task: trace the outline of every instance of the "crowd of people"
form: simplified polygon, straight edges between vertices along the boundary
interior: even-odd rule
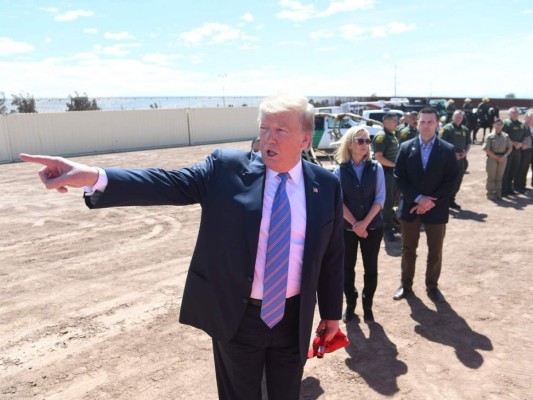
[[[405,115],[400,129],[396,114],[384,115],[384,129],[371,140],[366,128],[353,127],[343,137],[335,155],[338,164],[333,173],[301,159],[301,153],[310,147],[314,126],[314,109],[305,97],[279,94],[264,99],[259,108],[259,137],[253,140],[251,151],[217,149],[201,163],[180,170],[103,168],[84,165],[65,158],[20,154],[21,160],[40,164],[39,177],[46,188],[66,192],[68,187],[83,188],[86,205],[91,209],[126,206],[201,204],[202,210],[199,232],[183,293],[180,322],[201,329],[212,337],[218,393],[221,399],[260,399],[263,375],[269,399],[299,399],[301,379],[310,341],[316,302],[321,319],[315,331],[326,343],[338,334],[341,317],[348,324],[354,317],[359,294],[355,286],[355,263],[360,248],[364,271],[362,305],[365,323],[374,323],[373,300],[378,281],[378,256],[382,240],[402,240],[400,285],[393,295],[395,301],[411,295],[420,233],[424,228],[428,247],[425,284],[428,296],[435,302],[446,301],[438,286],[443,259],[442,252],[450,207],[461,208],[455,201],[467,164],[471,136],[463,125],[465,111],[454,109],[449,123],[439,128],[439,112],[429,107]],[[531,160],[532,113],[528,112],[525,123],[518,121],[518,111],[512,108],[506,121],[496,120],[494,133],[490,134],[483,146],[487,154],[487,196],[492,199],[525,189],[525,179]],[[399,219],[399,228],[393,221]]]

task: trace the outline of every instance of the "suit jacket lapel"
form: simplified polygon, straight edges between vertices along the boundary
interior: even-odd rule
[[[419,139],[415,138],[411,146],[410,157],[411,157],[415,160],[415,164],[417,167],[420,176],[424,175],[424,170],[422,161],[422,157]]]
[[[320,229],[320,218],[313,217],[320,212],[320,184],[315,179],[315,175],[312,169],[307,162],[303,161],[303,173],[305,189],[306,203],[306,228],[304,250],[302,266],[302,287],[307,275],[305,272],[305,268],[313,264],[311,259],[314,247],[319,239]]]
[[[248,247],[251,259],[255,261],[251,268],[254,268],[257,251],[257,247],[262,216],[263,198],[266,168],[259,154],[249,165],[245,166],[241,172],[242,180],[247,200],[246,237],[248,241]],[[253,270],[250,272],[253,274]]]

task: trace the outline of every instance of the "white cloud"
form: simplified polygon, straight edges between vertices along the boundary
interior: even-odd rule
[[[89,17],[94,15],[96,13],[93,11],[80,9],[78,10],[74,10],[68,11],[62,14],[57,14],[53,19],[60,22],[73,21],[81,17]]]
[[[322,48],[317,48],[316,47],[315,52],[319,53],[330,52],[337,51],[340,49],[337,47],[320,47]]]
[[[116,40],[124,40],[135,39],[135,36],[127,32],[123,32],[115,33],[105,32],[104,37],[105,39]]]
[[[255,38],[248,36],[238,29],[226,24],[214,23],[204,23],[200,28],[196,28],[180,34],[180,37],[186,44],[196,46],[202,44],[205,40],[209,44],[220,44],[228,41],[237,39],[249,41],[255,40]]]
[[[177,59],[182,58],[182,56],[178,55],[174,55],[159,53],[149,53],[151,54],[146,54],[142,57],[142,61],[159,65],[170,65],[173,61]]]
[[[309,35],[311,39],[328,39],[336,36],[334,32],[332,30],[328,30],[324,29],[315,32],[311,32]]]
[[[352,24],[348,24],[340,27],[341,37],[347,40],[356,40],[361,39],[366,37],[366,35],[367,29],[364,28],[358,25]]]
[[[6,37],[0,37],[0,56],[4,56],[14,54],[21,53],[31,52],[34,48],[33,46],[25,42],[18,42]]]
[[[526,11],[525,9],[523,13],[527,15],[528,14],[533,14],[533,9],[527,9]]]
[[[246,22],[253,22],[254,20],[253,14],[249,12],[247,12],[241,17],[241,21],[242,20]]]
[[[345,0],[337,1],[333,0],[330,4],[328,8],[324,11],[317,14],[321,17],[329,16],[334,14],[360,10],[372,8],[374,5],[374,0]]]
[[[280,19],[287,19],[293,21],[304,21],[311,18],[315,17],[317,13],[314,4],[304,5],[298,1],[294,0],[280,0],[279,4],[284,8],[284,10],[276,14],[276,17]]]
[[[417,29],[416,28],[416,24],[408,24],[397,22],[393,22],[389,24],[388,25],[388,30],[393,34],[397,34],[409,31]]]
[[[281,41],[276,44],[279,46],[298,46],[302,47],[307,45],[307,43],[302,41],[292,40],[288,40],[284,41]]]
[[[97,34],[99,33],[99,29],[97,28],[86,28],[82,31],[86,34]]]
[[[255,50],[260,48],[261,47],[257,44],[245,43],[239,47],[239,49],[244,50]]]
[[[109,46],[96,45],[92,48],[96,54],[103,54],[108,56],[119,57],[125,57],[130,53],[128,49],[134,47],[139,47],[141,44],[131,43],[126,44],[117,44]]]
[[[323,10],[316,10],[314,3],[304,4],[297,0],[280,0],[279,4],[284,10],[276,14],[276,17],[280,19],[286,19],[297,22],[303,21],[314,18],[327,17],[336,14],[372,8],[374,6],[375,0],[331,0],[329,6]]]
[[[366,39],[369,37],[378,38],[384,38],[390,35],[400,34],[406,32],[416,29],[416,24],[408,24],[397,22],[393,22],[386,25],[373,26],[369,27],[364,27],[354,24],[348,24],[340,27],[341,36],[345,39],[350,41]]]

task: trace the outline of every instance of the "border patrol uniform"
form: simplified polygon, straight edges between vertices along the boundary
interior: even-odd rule
[[[408,140],[415,138],[418,134],[418,130],[416,128],[412,128],[409,124],[407,127],[403,128],[400,132],[398,136],[399,144],[400,144]]]
[[[507,162],[507,158],[500,164],[496,159],[492,158],[487,155],[486,167],[487,177],[486,190],[487,188],[487,198],[501,200],[502,196],[502,181]],[[512,146],[509,136],[504,132],[499,133],[494,132],[489,134],[482,146],[482,150],[488,150],[498,156],[503,156]]]
[[[389,167],[383,166],[385,178],[386,192],[386,196],[384,206],[382,210],[382,214],[384,222],[384,230],[385,232],[393,230],[393,209],[396,190],[396,186],[393,174],[393,167]],[[372,145],[374,153],[382,152],[384,157],[391,162],[395,163],[397,155],[399,151],[399,143],[394,133],[384,129],[375,135]]]
[[[456,153],[461,153],[467,150],[470,145],[470,140],[469,129],[464,125],[457,126],[453,122],[445,125],[439,132],[439,137],[444,140],[453,145]],[[457,160],[459,172],[456,182],[455,188],[450,198],[451,203],[455,202],[456,195],[460,188],[466,170],[467,164],[466,158],[462,158]]]
[[[517,150],[513,145],[513,149],[508,158],[502,184],[502,195],[507,195],[512,193],[513,189],[517,190],[521,189],[518,182],[516,180],[521,160],[521,150]],[[520,120],[513,121],[507,118],[504,122],[504,126],[502,130],[509,135],[509,137],[512,142],[523,142],[526,133],[525,126]],[[524,185],[525,187],[525,180]]]

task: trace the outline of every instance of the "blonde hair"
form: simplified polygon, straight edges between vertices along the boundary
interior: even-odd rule
[[[366,137],[370,138],[369,132],[365,128],[357,127],[351,127],[345,134],[342,138],[340,144],[335,153],[335,160],[340,164],[348,162],[352,159],[351,153],[349,147],[350,144],[354,142],[356,137],[366,136]],[[370,145],[367,152],[365,157],[365,161],[371,160],[370,151]]]
[[[307,97],[286,93],[275,94],[264,99],[259,107],[258,123],[261,124],[264,115],[269,115],[287,112],[295,112],[299,114],[303,131],[314,132],[314,117],[315,111],[313,105],[309,103]]]

